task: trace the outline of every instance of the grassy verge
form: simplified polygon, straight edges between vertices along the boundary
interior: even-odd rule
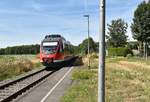
[[[150,84],[150,65],[149,67],[150,60],[146,61],[144,59],[140,58],[125,58],[121,57],[123,58],[111,58],[107,59],[106,68],[106,102],[149,102],[150,98],[150,90],[149,86]]]
[[[150,59],[147,60],[147,61],[142,58],[133,57],[129,58],[119,57],[116,57],[112,58],[107,58],[106,61],[106,86],[106,102],[149,102],[150,98]],[[96,58],[91,60],[91,70],[88,70],[86,66],[82,66],[74,71],[72,75],[72,79],[74,80],[74,84],[71,87],[62,98],[60,102],[97,102],[97,73],[98,59]]]
[[[73,72],[72,77],[72,78],[74,81],[75,82],[73,86],[71,86],[71,87],[62,98],[61,101],[64,102],[96,102],[97,100],[97,76],[96,78],[97,74],[95,71],[90,71],[86,69],[82,70],[83,69],[79,70],[81,69],[77,69]]]
[[[74,82],[74,83],[66,93],[61,99],[61,102],[97,102],[97,70],[94,70],[98,67],[94,64],[96,63],[91,63],[91,68],[95,69],[93,70],[86,69],[89,68],[85,65],[86,66],[81,66],[80,68],[76,68],[73,72],[72,75],[72,79]],[[87,59],[83,60],[86,61],[86,60]]]
[[[14,56],[8,55],[10,56],[0,56],[0,81],[4,80],[8,78],[12,78],[10,77],[16,76],[29,71],[42,65],[39,63],[39,61],[36,61],[36,57],[32,56],[32,58],[30,54],[30,56],[25,55],[27,56],[23,55],[25,56]]]

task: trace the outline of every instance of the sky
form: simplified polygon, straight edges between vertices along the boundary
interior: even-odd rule
[[[83,17],[83,15],[88,14],[90,15],[90,36],[96,41],[98,41],[99,35],[99,0],[1,0],[0,3],[0,48],[4,48],[10,46],[23,45],[36,44],[40,44],[41,40],[46,36],[44,35],[53,34],[60,34],[73,44],[77,45],[83,41],[83,39],[87,38],[87,18]],[[129,36],[128,40],[133,40],[132,35],[130,30],[130,26],[133,18],[134,10],[137,8],[138,4],[142,2],[144,0],[106,0],[106,24],[110,23],[111,21],[112,20],[120,18],[124,19],[129,25],[128,31],[127,35]]]

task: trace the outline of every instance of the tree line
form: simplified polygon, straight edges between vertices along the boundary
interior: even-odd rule
[[[17,46],[4,48],[0,49],[0,55],[4,55],[13,54],[38,54],[40,51],[40,45],[36,44],[37,45],[27,45]]]
[[[36,44],[37,45],[27,45],[17,46],[4,48],[0,49],[0,55],[16,54],[36,54],[40,53],[40,45]],[[88,39],[85,39],[84,41],[77,46],[71,45],[69,50],[71,50],[69,51],[73,54],[87,54],[88,50]],[[90,52],[94,52],[98,51],[97,48],[98,50],[98,45],[91,37],[89,38],[90,44]]]

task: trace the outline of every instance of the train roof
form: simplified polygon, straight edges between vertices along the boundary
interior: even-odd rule
[[[61,35],[57,34],[52,34],[54,35],[46,35],[45,38],[61,38]]]
[[[43,41],[44,42],[53,41],[57,41],[61,39],[64,41],[66,41],[65,38],[58,34],[53,34],[51,35],[46,35]]]

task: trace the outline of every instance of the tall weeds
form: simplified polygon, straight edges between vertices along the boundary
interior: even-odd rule
[[[7,56],[1,56],[0,59],[0,81],[1,81],[7,78],[10,78],[17,75],[21,74],[25,72],[27,72],[31,70],[36,66],[37,68],[37,65],[36,65],[28,59],[26,58],[19,58]]]

